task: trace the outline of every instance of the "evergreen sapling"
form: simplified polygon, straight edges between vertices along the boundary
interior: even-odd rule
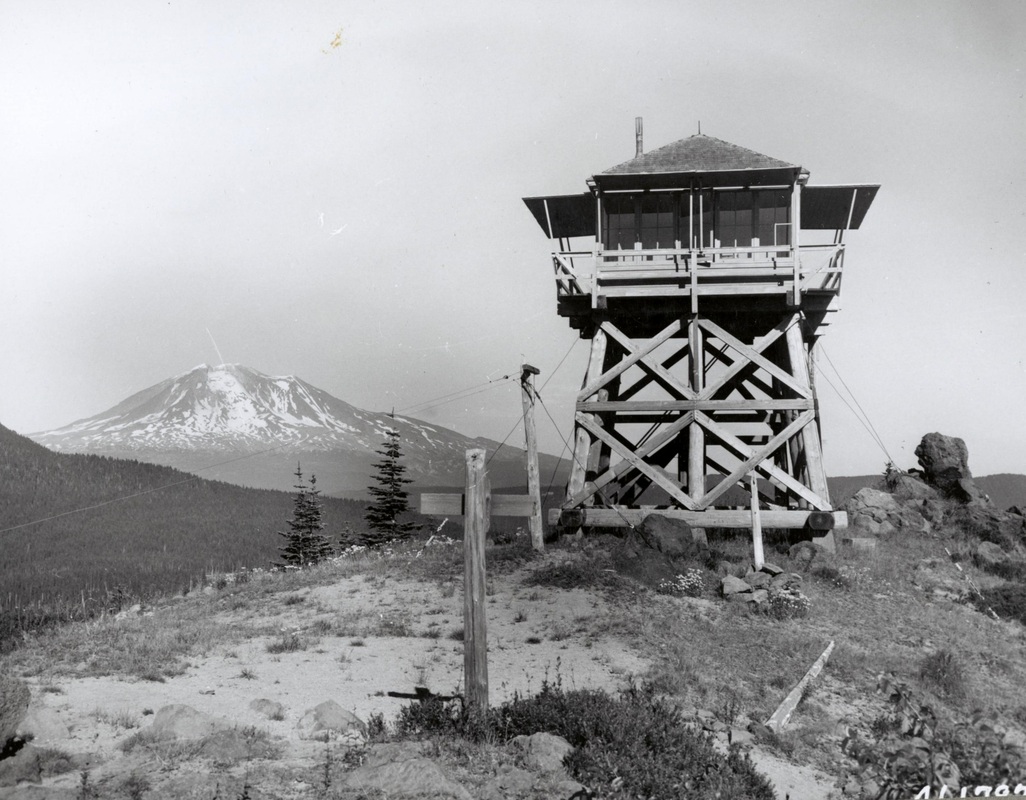
[[[280,558],[279,567],[297,567],[301,568],[315,564],[333,555],[332,545],[323,534],[322,507],[319,497],[320,491],[316,486],[316,478],[312,474],[308,485],[304,484],[301,466],[297,464],[293,516],[288,522],[288,531],[278,533],[287,541],[279,548]]]
[[[408,538],[418,526],[411,522],[400,522],[398,517],[409,512],[408,494],[404,487],[413,481],[405,477],[406,467],[401,461],[402,455],[398,430],[390,429],[382,449],[377,451],[384,459],[374,465],[377,472],[374,478],[378,485],[367,488],[375,500],[364,515],[370,529],[363,537],[362,544],[375,547],[388,541]]]

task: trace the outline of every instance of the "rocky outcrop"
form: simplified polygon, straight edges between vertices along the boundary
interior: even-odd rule
[[[343,787],[363,792],[376,791],[385,797],[406,798],[422,797],[443,798],[455,798],[459,800],[473,800],[468,791],[448,776],[437,763],[426,757],[423,742],[404,742],[391,745],[375,745],[370,748],[362,765],[347,774],[343,781]]]
[[[915,451],[927,483],[935,487],[944,495],[962,502],[986,505],[990,504],[985,496],[976,486],[968,466],[968,450],[964,440],[934,432],[925,435]]]
[[[874,535],[888,535],[899,532],[928,533],[932,526],[924,517],[915,504],[903,503],[890,493],[872,488],[864,488],[855,494],[849,501],[846,507],[849,519],[849,525]]]
[[[563,760],[574,749],[566,739],[560,736],[541,732],[529,736],[525,735],[518,736],[513,739],[513,745],[523,753],[524,763],[528,768],[544,773],[558,772],[563,770]]]

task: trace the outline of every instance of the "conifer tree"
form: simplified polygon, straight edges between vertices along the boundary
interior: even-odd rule
[[[384,458],[373,466],[378,471],[374,478],[378,485],[367,488],[375,499],[365,515],[370,530],[364,534],[362,543],[369,546],[376,546],[391,540],[407,538],[418,526],[410,522],[400,522],[398,517],[409,512],[408,494],[403,486],[413,481],[405,477],[406,466],[401,462],[402,454],[398,431],[390,428],[382,449],[375,451]]]
[[[279,548],[281,558],[278,567],[306,567],[330,557],[333,553],[333,548],[327,538],[323,535],[322,506],[319,496],[320,491],[316,486],[316,477],[311,475],[309,485],[304,484],[301,466],[297,463],[293,516],[288,522],[288,531],[278,533],[287,541]]]

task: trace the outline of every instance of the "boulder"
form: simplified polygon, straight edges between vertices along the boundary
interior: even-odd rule
[[[70,732],[68,727],[63,721],[58,713],[49,707],[32,704],[18,728],[17,733],[18,737],[24,740],[32,740],[34,744],[52,746],[66,739]]]
[[[24,745],[13,756],[0,760],[0,787],[7,787],[14,786],[20,782],[40,783],[42,779],[42,766],[38,749],[30,745]]]
[[[992,572],[1000,570],[1010,559],[1009,555],[997,544],[992,542],[980,542],[973,550],[973,558],[977,565],[982,569]]]
[[[284,719],[285,707],[279,702],[264,698],[252,700],[248,707],[269,719]]]
[[[429,755],[432,749],[429,741],[402,741],[400,742],[378,743],[370,746],[364,756],[363,765],[370,767],[379,767],[392,762],[396,762],[425,757]]]
[[[795,573],[782,573],[772,578],[768,588],[772,590],[795,589],[800,589],[802,582],[802,575]]]
[[[239,762],[246,761],[256,758],[270,758],[276,755],[277,749],[272,743],[265,738],[249,735],[245,732],[235,728],[217,731],[204,739],[199,749],[199,754],[206,758],[221,762]]]
[[[975,485],[968,464],[968,451],[964,440],[934,432],[925,435],[915,451],[927,482],[936,487],[945,495],[963,502],[984,505],[990,503]]]
[[[749,601],[757,605],[762,605],[769,601],[769,591],[765,589],[757,589],[751,593]]]
[[[525,765],[529,768],[544,773],[549,773],[563,770],[563,760],[574,749],[567,740],[559,736],[542,732],[528,736],[522,735],[515,737],[512,742],[514,746],[523,752]]]
[[[682,559],[697,560],[704,559],[708,551],[708,544],[704,529],[694,529],[685,521],[656,514],[648,514],[638,529],[644,539],[659,552],[674,560]]]
[[[533,791],[536,778],[534,774],[524,769],[513,767],[505,770],[488,782],[482,788],[479,794],[480,800],[506,800],[510,798],[529,797]]]
[[[28,686],[22,680],[6,675],[0,675],[0,750],[2,750],[8,741],[15,736],[17,731],[28,711],[31,697]]]
[[[771,562],[764,562],[764,563],[760,571],[771,576],[775,576],[783,572],[783,568]]]
[[[329,700],[307,710],[296,725],[301,739],[325,741],[356,734],[366,741],[367,733],[367,725],[355,715]]]
[[[212,717],[184,704],[172,704],[161,708],[156,713],[150,726],[142,731],[143,736],[152,741],[187,740],[199,740],[230,727],[226,721]]]
[[[729,597],[733,595],[748,593],[752,592],[752,588],[749,584],[742,580],[733,576],[727,576],[722,579],[721,587],[722,593],[724,597]]]

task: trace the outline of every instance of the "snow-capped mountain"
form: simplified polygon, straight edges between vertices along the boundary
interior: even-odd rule
[[[361,410],[296,377],[272,377],[238,364],[211,366],[205,364],[135,394],[107,411],[55,430],[30,434],[30,438],[55,451],[101,454],[173,466],[208,477],[260,488],[290,489],[297,461],[306,474],[316,474],[320,488],[329,493],[358,492],[365,488],[389,428],[399,430],[409,477],[423,485],[461,485],[467,449],[476,446],[494,450],[496,443],[467,437],[451,430],[406,417]],[[506,445],[489,466],[493,485],[518,485],[525,474],[524,452]],[[556,460],[546,455],[545,460],[553,467]]]

